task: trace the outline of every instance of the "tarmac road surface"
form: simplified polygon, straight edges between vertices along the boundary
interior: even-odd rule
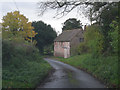
[[[47,58],[44,59],[56,70],[47,78],[47,79],[42,85],[38,86],[36,90],[39,90],[39,88],[105,88],[105,85],[103,84],[99,81],[87,73],[81,70],[69,65],[59,61]]]

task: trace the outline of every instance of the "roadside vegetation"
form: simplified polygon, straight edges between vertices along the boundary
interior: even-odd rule
[[[7,13],[7,15],[3,17],[2,30],[2,36],[3,34],[2,41],[2,88],[8,89],[9,88],[36,88],[36,86],[42,82],[42,81],[48,74],[52,68],[47,62],[43,60],[43,57],[40,53],[39,49],[35,47],[37,43],[37,41],[32,39],[39,33],[35,33],[37,32],[33,31],[34,27],[32,27],[31,22],[28,22],[28,19],[23,15],[22,15],[17,11],[13,12]]]
[[[109,87],[115,88],[118,87],[118,56],[108,56],[106,57],[100,56],[96,58],[95,58],[90,54],[84,54],[75,56],[65,59],[60,59],[60,61],[64,62],[71,65],[75,67],[83,70],[89,73],[101,81]]]
[[[45,61],[43,60],[42,55],[41,57],[38,51],[38,49],[37,49],[33,46],[28,45],[24,44],[16,43],[8,41],[3,41],[2,47],[3,49],[2,56],[3,60],[2,65],[3,63],[2,73],[3,71],[2,76],[2,87],[5,88],[35,88],[36,86],[37,85],[47,76],[49,71],[51,70],[51,66]]]

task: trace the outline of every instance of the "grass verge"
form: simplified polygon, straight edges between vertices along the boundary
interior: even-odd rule
[[[26,62],[26,64],[21,67],[22,68],[16,69],[11,67],[3,69],[3,74],[2,87],[5,88],[35,88],[37,85],[39,83],[47,76],[49,71],[50,71],[51,67],[50,66],[47,62],[43,61],[42,62],[40,61],[41,62],[29,61],[31,62]]]
[[[105,57],[101,56],[97,58],[92,57],[92,55],[90,54],[85,54],[83,55],[79,55],[75,56],[65,59],[61,58],[63,59],[58,58],[59,60],[63,62],[71,65],[78,68],[86,71],[91,74],[95,77],[102,81],[103,82],[107,85],[107,87],[111,88],[115,87],[113,88],[118,88],[119,85],[118,80],[118,56],[109,56]]]

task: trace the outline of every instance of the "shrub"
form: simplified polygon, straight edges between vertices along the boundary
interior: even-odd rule
[[[85,43],[86,42],[82,42],[82,44],[81,42],[77,49],[77,51],[78,55],[83,54],[89,52],[89,48],[88,47]]]
[[[2,44],[3,52],[3,56],[2,61],[3,59],[3,65],[2,72],[3,70],[2,77],[3,83],[2,81],[3,86],[1,87],[6,88],[35,88],[37,84],[43,80],[51,69],[51,66],[45,61],[43,59],[41,55],[39,55],[39,50],[35,48],[35,47],[30,44],[12,42],[12,41],[3,40],[3,46]]]
[[[88,47],[90,51],[93,55],[94,57],[94,55],[98,55],[102,53],[103,47],[103,36],[99,31],[102,29],[98,26],[94,25],[90,26],[89,25],[86,29],[85,35],[84,35],[86,46],[88,46]]]

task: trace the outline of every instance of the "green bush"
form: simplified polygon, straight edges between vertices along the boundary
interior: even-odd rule
[[[39,55],[39,51],[35,47],[30,44],[31,45],[26,45],[25,43],[23,44],[24,43],[19,44],[21,43],[17,43],[10,41],[4,41],[3,39],[3,45],[2,47],[3,51],[2,56],[3,56],[2,58],[3,62],[2,60],[3,65],[2,72],[3,70],[2,77],[2,85],[3,83],[2,87],[5,88],[35,88],[37,84],[41,82],[48,74],[48,73],[51,69],[51,66],[45,61],[43,59],[41,55]]]
[[[84,42],[80,43],[80,44],[77,49],[77,51],[78,55],[86,53],[90,52],[89,51],[89,49],[85,42]]]
[[[96,56],[101,54],[103,50],[103,43],[104,39],[103,41],[103,36],[99,31],[102,29],[100,27],[95,25],[90,25],[92,26],[88,26],[86,29],[86,32],[84,34],[84,43],[86,44],[83,44],[89,48],[89,52],[93,54],[93,56]]]

